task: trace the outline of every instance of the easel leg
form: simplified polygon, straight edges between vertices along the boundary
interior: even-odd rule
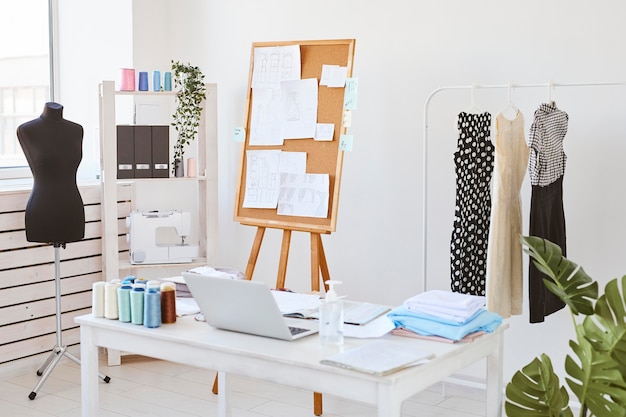
[[[326,260],[321,237],[321,234],[317,233],[311,233],[310,239],[311,243],[311,287],[312,291],[320,291],[320,283],[319,274],[321,270],[322,280],[325,290],[329,290],[325,282],[330,279],[329,269]]]
[[[322,273],[323,281],[330,279],[322,243],[321,236],[319,233],[310,233],[311,255],[311,291],[320,291],[320,268]],[[314,414],[319,417],[323,412],[322,394],[318,392],[314,392]],[[324,287],[326,288],[326,284],[324,282]]]
[[[246,269],[245,274],[245,278],[249,280],[253,278],[252,277],[255,267],[266,228],[264,227],[258,227],[257,232],[255,238]]]
[[[291,230],[285,229],[283,232],[283,236],[281,250],[276,287],[277,288],[285,288],[285,283],[287,266],[289,254],[290,242],[291,234]]]

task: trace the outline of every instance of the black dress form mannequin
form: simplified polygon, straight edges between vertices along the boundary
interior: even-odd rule
[[[82,158],[83,129],[81,125],[63,119],[63,106],[53,102],[47,102],[40,117],[18,126],[17,135],[33,175],[34,181],[33,188],[25,212],[26,237],[29,242],[36,242],[62,244],[81,240],[84,236],[85,218],[83,203],[76,182],[76,172]]]
[[[76,173],[82,158],[83,129],[81,125],[63,119],[63,106],[53,102],[47,102],[39,118],[20,125],[17,129],[17,135],[33,175],[34,182],[30,197],[25,210],[25,225],[27,241],[53,244],[55,251],[56,323],[56,344],[51,354],[36,373],[42,377],[28,397],[33,400],[63,355],[80,365],[80,360],[68,352],[62,341],[62,328],[60,260],[60,247],[65,248],[66,243],[78,241],[84,238],[85,218],[83,202],[76,183]],[[108,383],[110,378],[100,373],[99,377]]]

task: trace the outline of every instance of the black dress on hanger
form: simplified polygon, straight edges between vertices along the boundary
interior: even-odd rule
[[[451,240],[451,290],[455,292],[485,296],[486,265],[488,236],[490,226],[491,200],[490,182],[493,170],[494,148],[490,138],[491,114],[486,112],[476,114],[461,112],[458,117],[458,129],[459,133],[457,149],[454,155],[456,178],[456,201],[453,228]]]
[[[541,104],[535,112],[529,135],[530,156],[529,161],[529,173],[532,187],[531,198],[529,235],[533,236],[542,237],[560,246],[563,256],[566,256],[566,233],[565,218],[563,206],[563,177],[565,169],[566,157],[563,148],[563,142],[568,126],[568,117],[567,113],[557,108],[555,102]],[[543,279],[548,277],[537,269],[531,259],[529,265],[529,299],[530,323],[544,322],[545,317],[563,308],[565,304],[555,295],[546,288]]]

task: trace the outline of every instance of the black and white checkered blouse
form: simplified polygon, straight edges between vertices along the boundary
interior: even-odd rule
[[[555,102],[550,103],[544,103],[534,112],[534,120],[530,128],[528,144],[530,148],[529,168],[529,174],[532,185],[546,186],[554,182],[564,174],[566,161],[566,156],[563,150],[563,141],[568,129],[568,114],[557,108]]]

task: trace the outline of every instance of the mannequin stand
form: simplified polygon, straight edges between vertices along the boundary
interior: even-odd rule
[[[60,247],[65,248],[65,243],[54,243],[55,253],[55,281],[56,315],[56,344],[51,353],[42,366],[37,371],[37,375],[42,377],[33,390],[29,395],[29,400],[34,400],[37,394],[63,356],[67,356],[72,361],[80,365],[80,360],[76,357],[67,351],[67,347],[62,344],[61,298],[60,277]],[[109,377],[99,372],[99,377],[106,383],[111,382]]]

